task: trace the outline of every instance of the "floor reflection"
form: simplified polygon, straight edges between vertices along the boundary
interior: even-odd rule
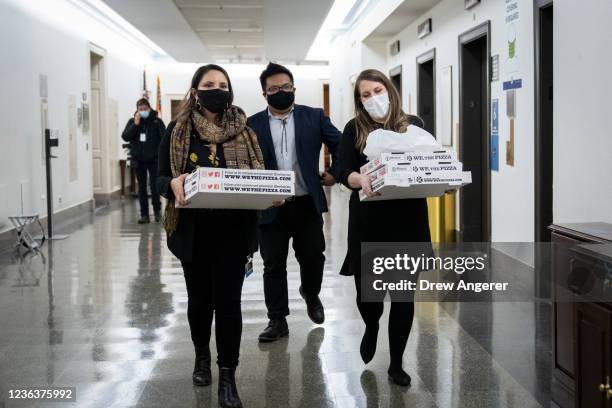
[[[215,367],[212,387],[196,388],[191,384],[193,353],[186,315],[186,294],[180,265],[166,249],[165,235],[159,224],[138,225],[135,201],[111,206],[59,230],[70,237],[43,247],[43,257],[17,259],[0,252],[0,401],[8,407],[29,405],[7,401],[7,390],[15,387],[52,385],[77,387],[77,404],[45,403],[36,406],[104,407],[123,406],[158,407],[217,407]],[[334,187],[331,191],[331,212],[325,216],[326,258],[322,298],[326,308],[327,322],[319,328],[310,322],[298,291],[298,267],[293,255],[288,262],[290,296],[289,337],[271,344],[259,344],[256,337],[266,324],[260,257],[255,260],[255,273],[245,281],[243,301],[244,323],[240,366],[236,377],[246,407],[535,407],[548,405],[550,382],[550,305],[527,303],[417,303],[414,327],[405,355],[405,368],[412,377],[412,386],[406,389],[391,384],[387,379],[388,343],[386,330],[381,330],[376,357],[366,366],[360,361],[359,346],[364,326],[354,305],[355,293],[352,279],[337,275],[345,253],[347,194]],[[387,328],[387,311],[379,324]]]

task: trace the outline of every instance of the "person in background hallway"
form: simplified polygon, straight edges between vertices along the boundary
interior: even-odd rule
[[[401,108],[399,94],[388,78],[379,71],[370,69],[361,72],[356,80],[354,94],[355,117],[346,124],[343,134],[340,153],[342,167],[341,182],[352,190],[349,205],[348,251],[340,273],[344,275],[353,275],[357,292],[357,306],[366,326],[360,347],[361,358],[367,364],[375,355],[380,316],[384,313],[382,297],[379,302],[364,302],[361,298],[360,260],[361,242],[422,242],[424,247],[431,248],[427,203],[425,198],[365,202],[361,202],[358,194],[361,189],[367,196],[373,196],[370,176],[360,174],[360,167],[366,163],[367,159],[363,152],[369,132],[381,128],[403,133],[412,125],[423,127],[423,121],[417,117],[405,114]],[[405,386],[410,384],[411,378],[402,368],[403,355],[411,329],[414,313],[414,303],[410,301],[399,302],[392,295],[388,329],[389,333],[390,365],[388,372],[390,379],[397,384]]]
[[[269,324],[259,336],[260,342],[273,341],[287,335],[289,331],[286,318],[289,313],[287,279],[287,261],[289,241],[293,237],[293,248],[300,267],[301,286],[300,293],[306,302],[308,315],[314,323],[321,324],[324,320],[324,309],[319,297],[323,274],[325,245],[322,213],[327,211],[327,203],[322,186],[335,185],[339,168],[337,155],[341,134],[333,125],[322,109],[294,104],[295,91],[293,75],[287,68],[271,62],[261,74],[260,81],[264,97],[268,103],[268,108],[248,118],[248,123],[255,131],[262,149],[267,169],[294,170],[296,177],[295,196],[262,213],[259,222],[259,242],[264,265],[264,288]],[[319,158],[323,142],[328,148],[332,157],[332,166],[320,175],[319,170]]]
[[[240,108],[233,105],[233,90],[228,74],[221,66],[210,64],[201,67],[196,71],[175,122],[170,123],[160,146],[159,185],[161,194],[169,200],[164,217],[168,248],[182,263],[188,296],[188,319],[196,356],[192,379],[195,385],[205,386],[211,383],[211,357],[209,347],[213,314],[215,318],[215,329],[219,378],[218,394],[221,407],[242,407],[235,383],[235,371],[238,364],[242,329],[241,294],[248,257],[257,249],[257,215],[255,210],[177,208],[175,204],[186,205],[183,184],[187,175],[199,167],[254,169],[264,169],[263,157],[255,134],[246,124],[246,116]]]
[[[140,206],[140,215],[139,224],[150,223],[147,184],[147,172],[149,178],[153,209],[156,223],[160,221],[161,204],[156,182],[159,145],[165,131],[165,125],[155,110],[152,109],[147,99],[143,98],[137,101],[137,110],[134,115],[128,122],[122,134],[122,139],[130,143],[130,151],[131,163],[135,170],[138,183],[138,191]]]

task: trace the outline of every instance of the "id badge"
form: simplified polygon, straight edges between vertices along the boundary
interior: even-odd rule
[[[247,257],[247,261],[245,265],[245,277],[247,277],[251,275],[253,271],[253,260],[252,255],[248,255]]]
[[[140,142],[146,142],[146,133],[142,132],[144,133],[140,133]]]

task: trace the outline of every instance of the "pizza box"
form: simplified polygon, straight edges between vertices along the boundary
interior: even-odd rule
[[[368,197],[360,191],[359,196],[361,201],[381,201],[398,199],[421,198],[442,196],[446,191],[460,188],[471,183],[471,172],[467,171],[460,172],[423,172],[406,174],[400,177],[395,177],[387,175],[383,175],[372,182],[372,190],[381,194],[380,196]]]
[[[415,161],[411,162],[406,162],[386,164],[369,174],[373,181],[381,177],[387,175],[390,177],[402,177],[403,175],[417,173],[446,172],[460,172],[463,170],[462,163],[457,161]]]
[[[447,163],[456,162],[456,157],[454,151],[450,150],[441,149],[439,150],[404,152],[390,152],[382,153],[377,157],[367,163],[360,168],[360,174],[368,174],[378,169],[384,165],[392,163],[419,162],[423,164],[430,161]]]
[[[295,176],[293,171],[265,170],[250,170],[210,168],[200,167],[185,179],[185,196],[189,203],[185,206],[176,206],[180,208],[212,208],[235,209],[248,209],[261,210],[271,207],[275,201],[280,201],[295,194]]]

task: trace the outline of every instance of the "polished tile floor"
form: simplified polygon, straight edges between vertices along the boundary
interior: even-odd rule
[[[187,298],[180,263],[168,252],[160,225],[136,225],[136,203],[130,200],[110,206],[75,221],[59,230],[70,237],[45,246],[46,264],[41,257],[27,257],[22,263],[6,252],[0,254],[0,407],[44,406],[61,407],[216,407],[216,369],[211,387],[195,388],[191,382],[193,355],[186,315]],[[326,215],[327,258],[321,298],[326,308],[326,323],[318,327],[306,317],[305,306],[298,293],[299,281],[298,266],[293,256],[289,262],[290,298],[290,337],[271,344],[258,344],[256,336],[267,323],[263,296],[261,259],[256,260],[255,273],[245,280],[243,295],[244,325],[240,366],[236,377],[245,407],[497,407],[549,407],[550,371],[550,306],[527,303],[417,303],[416,319],[403,363],[414,382],[406,390],[387,381],[388,348],[386,331],[381,330],[377,355],[369,365],[362,364],[358,352],[363,326],[354,304],[355,292],[352,279],[337,275],[345,250],[347,194],[335,187],[330,193],[331,213]],[[76,387],[76,403],[35,403],[8,399],[10,389],[48,385]]]

